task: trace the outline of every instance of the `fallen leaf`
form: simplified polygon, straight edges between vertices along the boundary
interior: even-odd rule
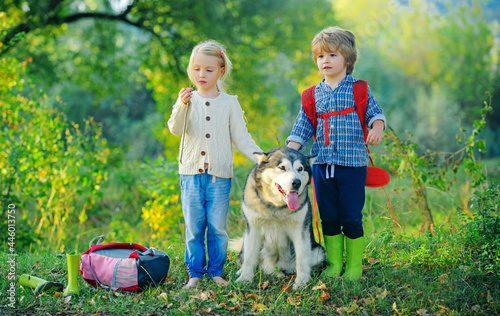
[[[264,290],[268,288],[270,283],[269,281],[264,281],[266,282],[262,283],[260,287]]]
[[[267,310],[267,308],[264,304],[260,303],[256,304],[255,304],[252,309],[254,311],[263,312],[261,311]]]
[[[446,274],[442,274],[442,275],[438,277],[438,281],[442,284],[447,283],[448,281],[448,275]]]
[[[370,297],[364,298],[362,298],[359,300],[360,302],[365,304],[368,305],[372,304],[375,300],[375,299],[371,294]]]
[[[213,292],[212,293],[210,296],[211,299],[215,301],[219,301],[219,299],[217,297],[217,293]]]
[[[73,296],[71,295],[67,296],[64,298],[64,303],[69,304],[70,304],[71,300]]]
[[[284,284],[281,289],[282,292],[285,292],[290,293],[291,291],[291,285],[287,283],[288,284]]]
[[[252,294],[247,294],[246,297],[247,300],[251,299],[252,300],[256,301],[260,298],[254,293],[250,293]]]
[[[210,292],[206,292],[200,291],[202,292],[198,292],[195,296],[189,296],[194,299],[198,299],[204,301],[206,301],[210,296]]]
[[[487,291],[487,302],[490,304],[494,304],[495,302],[491,295],[490,291]]]
[[[431,315],[427,313],[427,309],[423,308],[417,311],[418,316],[419,315],[422,316],[429,316]]]
[[[314,290],[326,290],[324,291],[328,290],[328,289],[324,283],[321,280],[317,283],[319,284],[311,289]]]
[[[398,311],[396,302],[394,302],[392,306],[392,309],[398,313],[399,314],[401,313]]]
[[[163,292],[158,296],[166,302],[168,301],[168,297],[167,293]]]
[[[301,302],[300,300],[295,298],[291,296],[287,298],[287,303],[294,306],[298,306],[302,303]]]
[[[92,298],[89,302],[91,305],[96,305],[96,303],[95,299]]]
[[[238,305],[234,305],[236,306],[231,307],[224,303],[223,303],[218,306],[226,309],[229,311],[238,311],[240,310],[240,306]]]
[[[386,288],[385,290],[384,288],[384,290],[385,291],[381,292],[381,289],[377,289],[376,293],[377,292],[381,293],[380,294],[377,294],[376,297],[380,299],[382,299],[386,298],[389,293]]]
[[[372,266],[379,263],[379,260],[374,258],[368,258],[368,263]]]
[[[322,294],[318,297],[317,302],[320,302],[324,303],[330,299],[330,294],[328,292],[324,291],[322,291]]]
[[[60,292],[55,292],[54,294],[54,298],[60,297],[62,293]]]

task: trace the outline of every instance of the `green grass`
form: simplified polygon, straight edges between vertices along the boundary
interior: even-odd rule
[[[150,288],[139,294],[116,293],[101,289],[88,288],[83,280],[79,277],[80,295],[67,300],[62,297],[44,295],[36,297],[31,289],[16,285],[14,309],[8,306],[7,293],[10,281],[3,277],[0,285],[1,295],[1,315],[123,315],[234,315],[463,315],[500,315],[500,275],[495,270],[478,270],[480,257],[470,252],[468,241],[461,230],[442,229],[434,234],[423,234],[418,237],[399,235],[389,228],[378,234],[367,236],[363,279],[355,282],[346,282],[342,278],[328,279],[321,277],[321,268],[314,271],[312,282],[301,291],[292,291],[293,275],[279,280],[257,271],[253,283],[243,285],[234,282],[237,270],[236,253],[230,252],[223,274],[231,284],[223,289],[207,278],[203,279],[199,287],[188,291],[181,289],[187,280],[187,272],[184,262],[182,244],[171,245],[166,251],[172,260],[168,280],[162,285]],[[49,280],[66,283],[66,260],[50,252],[18,253],[15,270],[16,282],[20,274],[26,273]],[[0,270],[2,276],[7,276],[10,268],[6,254],[2,252]]]
[[[470,200],[473,194],[464,175],[459,173],[458,181],[449,193],[428,189],[429,201],[436,224],[433,231],[425,226],[421,211],[413,204],[410,180],[395,178],[386,188],[400,226],[394,227],[384,192],[379,188],[368,189],[364,218],[366,237],[364,264],[364,276],[359,282],[346,282],[342,278],[328,279],[321,276],[321,268],[314,271],[311,283],[300,291],[292,291],[293,275],[281,280],[256,271],[253,284],[238,284],[234,282],[238,268],[235,253],[229,253],[223,276],[231,282],[227,288],[220,288],[208,279],[203,279],[199,288],[187,291],[181,290],[188,277],[185,265],[183,236],[165,236],[161,239],[146,238],[145,246],[153,246],[167,252],[172,260],[168,280],[162,285],[147,289],[140,294],[117,293],[89,287],[79,278],[80,296],[69,299],[45,295],[36,297],[31,289],[19,286],[16,281],[23,273],[66,284],[66,261],[47,245],[42,249],[33,247],[16,248],[15,269],[10,263],[6,244],[0,248],[0,315],[258,315],[500,315],[500,223],[498,219],[499,189],[483,195],[496,207],[467,223],[461,214],[479,214],[478,210],[470,209]],[[228,233],[231,238],[242,236],[245,227],[238,203],[244,181],[245,171],[233,181],[232,200],[228,222]],[[88,240],[104,231],[105,226],[76,232],[77,241],[66,249],[86,250]],[[485,163],[492,175],[497,173],[499,158]],[[14,282],[15,308],[9,306],[10,282]],[[144,242],[119,236],[111,236],[105,242],[122,241]],[[122,227],[126,221],[117,221],[116,231],[130,231]],[[137,225],[129,230],[135,234],[146,229]],[[14,269],[14,280],[9,280],[9,273]]]

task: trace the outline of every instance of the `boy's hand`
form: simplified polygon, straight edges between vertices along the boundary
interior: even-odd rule
[[[193,88],[182,88],[179,93],[179,98],[180,96],[181,100],[184,104],[188,104],[192,97],[192,94]]]
[[[378,146],[380,143],[382,138],[384,127],[384,122],[381,120],[377,120],[372,124],[372,128],[369,132],[367,137],[366,144],[370,146],[374,146],[372,145]]]
[[[292,141],[290,141],[287,146],[288,148],[292,148],[293,149],[298,150],[300,149],[302,145],[299,143]]]

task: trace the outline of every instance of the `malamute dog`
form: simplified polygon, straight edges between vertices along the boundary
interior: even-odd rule
[[[285,147],[279,147],[264,153],[255,153],[259,158],[259,162],[253,168],[247,178],[243,192],[242,213],[247,225],[242,244],[232,243],[231,249],[239,251],[238,262],[241,266],[237,282],[251,282],[254,276],[254,271],[258,263],[265,273],[272,274],[282,277],[285,273],[290,274],[296,271],[297,275],[293,288],[296,289],[308,283],[311,277],[311,271],[312,267],[325,261],[325,249],[315,241],[312,225],[312,209],[308,194],[308,186],[311,182],[312,175],[311,166],[314,157],[305,156],[295,150]]]

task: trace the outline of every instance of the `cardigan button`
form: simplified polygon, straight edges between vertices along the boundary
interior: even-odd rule
[[[206,138],[210,138],[210,134],[207,133],[206,136]]]
[[[210,102],[207,101],[205,104],[206,106],[210,106]]]
[[[203,173],[203,169],[199,169],[199,171],[198,169],[199,173]]]
[[[207,116],[206,119],[208,121],[210,121],[211,118],[209,117],[211,116]]]
[[[204,156],[206,155],[206,152],[205,151],[201,151],[201,155]]]

